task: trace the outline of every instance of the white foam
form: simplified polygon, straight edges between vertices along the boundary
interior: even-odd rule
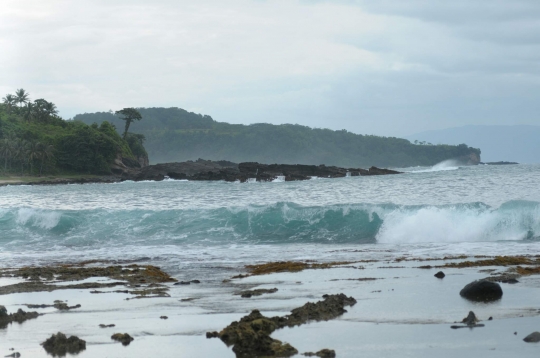
[[[271,181],[276,183],[280,182],[285,182],[285,176],[278,176],[273,180]]]
[[[17,211],[16,222],[22,225],[27,225],[27,224],[49,230],[57,226],[61,218],[61,213],[54,211],[43,211],[34,209],[26,208],[21,208]]]

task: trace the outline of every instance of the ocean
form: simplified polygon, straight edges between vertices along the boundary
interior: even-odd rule
[[[277,331],[275,337],[290,342],[299,349],[334,348],[340,357],[356,357],[360,348],[366,357],[438,356],[442,357],[490,355],[504,357],[519,350],[523,356],[537,356],[536,349],[522,346],[521,335],[538,326],[537,300],[540,283],[535,276],[523,279],[523,285],[506,286],[503,301],[489,306],[468,303],[457,294],[463,285],[486,274],[473,268],[452,271],[444,281],[436,282],[429,270],[417,270],[418,263],[400,259],[437,258],[461,255],[538,255],[540,247],[540,165],[476,166],[461,167],[446,163],[430,168],[405,168],[402,175],[313,179],[308,181],[231,183],[164,180],[160,182],[129,182],[102,184],[0,187],[0,266],[4,268],[98,260],[105,262],[154,264],[180,280],[200,280],[203,284],[186,287],[171,286],[171,298],[136,300],[128,306],[123,298],[115,301],[110,296],[63,292],[4,296],[0,304],[42,303],[61,298],[84,306],[79,315],[63,316],[65,329],[87,338],[91,346],[81,357],[91,357],[110,348],[108,336],[97,328],[93,331],[79,321],[83,315],[94,328],[106,316],[117,325],[123,322],[139,346],[138,350],[111,351],[113,356],[140,357],[159,353],[164,356],[183,342],[184,357],[235,356],[218,340],[205,340],[204,332],[220,329],[254,309],[261,309],[270,314],[284,314],[293,308],[318,299],[324,293],[346,292],[360,302],[339,320]],[[244,269],[244,265],[282,260],[363,261],[361,266],[250,277],[237,282],[223,283]],[[59,315],[52,312],[21,329],[8,331],[8,345],[25,346],[25,336],[45,337],[58,323]],[[476,333],[450,332],[449,323],[460,320],[472,309],[482,318],[497,315],[492,327]],[[245,301],[232,296],[238,289],[279,287],[279,293]],[[45,356],[40,346],[28,344],[27,351],[36,356]],[[164,312],[170,317],[167,323],[150,323]],[[373,281],[352,281],[359,273]],[[365,340],[358,339],[353,332],[361,332]],[[389,333],[397,335],[390,341],[384,339]],[[509,343],[500,337],[516,340]]]

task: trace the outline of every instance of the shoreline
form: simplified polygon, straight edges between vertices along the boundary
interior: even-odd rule
[[[265,317],[286,316],[292,310],[306,304],[323,300],[323,294],[343,294],[358,301],[336,317],[318,322],[314,319],[295,327],[278,329],[270,336],[296,348],[300,354],[328,349],[335,350],[337,357],[355,357],[359,350],[367,357],[399,357],[407,353],[419,357],[465,355],[473,351],[480,355],[508,356],[509,351],[524,357],[537,355],[537,345],[523,342],[523,338],[537,329],[540,314],[535,297],[538,293],[537,275],[520,275],[517,283],[500,283],[504,293],[502,299],[491,303],[475,303],[459,296],[459,290],[466,284],[477,279],[512,273],[519,267],[539,267],[539,256],[497,257],[452,256],[446,257],[396,257],[384,259],[363,259],[363,253],[357,253],[355,262],[308,261],[283,263],[269,262],[222,271],[216,267],[210,275],[178,272],[169,276],[154,265],[159,262],[159,258],[139,262],[127,261],[90,261],[0,271],[5,277],[1,278],[0,302],[11,314],[20,308],[26,311],[37,311],[41,316],[21,323],[14,322],[0,330],[5,339],[0,344],[0,354],[8,355],[18,351],[22,356],[47,357],[40,343],[57,331],[86,340],[86,348],[79,356],[145,357],[152,352],[160,356],[179,350],[186,356],[197,357],[217,356],[234,357],[234,353],[219,339],[206,339],[206,332],[218,332],[257,308]],[[22,281],[36,288],[36,283],[53,284],[58,288],[51,291],[8,293],[5,287]],[[453,330],[451,326],[462,321],[469,311],[474,311],[484,327]],[[127,333],[135,339],[127,347],[110,340],[113,333]],[[55,300],[63,301],[69,309],[52,307]],[[433,275],[442,269],[447,276],[440,280]]]

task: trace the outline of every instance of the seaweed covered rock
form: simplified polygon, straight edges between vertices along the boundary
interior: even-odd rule
[[[122,345],[127,346],[135,339],[126,333],[116,333],[111,336],[111,339],[118,341],[122,343]]]
[[[263,315],[257,310],[252,311],[249,315],[245,316],[238,321],[233,322],[219,333],[215,332],[208,332],[206,335],[207,338],[219,337],[225,344],[233,346],[233,350],[237,357],[256,357],[260,356],[289,357],[298,353],[296,349],[287,343],[271,338],[270,334],[277,329],[285,327],[290,327],[303,324],[312,320],[319,321],[332,319],[346,312],[343,306],[351,306],[355,304],[356,300],[343,294],[337,294],[335,295],[323,295],[324,300],[313,303],[307,303],[303,306],[292,310],[290,315],[279,317],[278,316],[269,318]]]
[[[460,295],[465,298],[474,301],[481,301],[486,302],[498,300],[502,297],[503,293],[502,289],[498,283],[485,280],[478,280],[468,284],[460,291]]]
[[[83,340],[75,336],[70,336],[68,339],[65,334],[59,332],[55,335],[53,335],[41,344],[48,353],[54,356],[64,356],[68,353],[72,354],[76,354],[81,351],[86,349],[86,341]]]
[[[331,295],[323,295],[324,300],[314,303],[308,302],[303,306],[292,310],[290,315],[286,316],[287,320],[286,325],[290,327],[302,324],[312,320],[319,321],[326,321],[337,317],[347,312],[344,308],[346,306],[353,306],[357,301],[352,297],[348,297],[342,293],[341,294]]]
[[[14,322],[21,323],[29,319],[33,319],[38,317],[39,313],[34,311],[32,312],[27,312],[19,308],[16,313],[12,314],[8,314],[5,306],[0,305],[0,328],[5,328],[10,323]]]
[[[327,349],[323,349],[315,353],[311,352],[309,352],[303,353],[304,356],[308,356],[311,357],[311,356],[323,358],[335,358],[336,356],[336,354],[334,350]]]
[[[219,333],[219,338],[228,346],[233,345],[233,350],[238,357],[264,356],[289,357],[298,353],[296,349],[287,343],[282,343],[281,341],[271,338],[270,335],[273,331],[280,327],[276,321],[276,317],[272,318],[268,318],[262,315],[258,310],[254,310],[249,315],[244,317],[238,322],[233,322]]]

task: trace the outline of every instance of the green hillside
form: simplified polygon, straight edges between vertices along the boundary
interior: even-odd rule
[[[145,136],[146,140],[145,145],[152,163],[183,161],[201,158],[212,160],[228,160],[236,162],[255,161],[263,163],[304,164],[322,164],[346,167],[367,167],[371,165],[389,167],[426,166],[433,165],[447,159],[460,158],[474,163],[480,160],[480,150],[471,148],[464,144],[456,146],[444,145],[413,144],[405,139],[355,134],[345,130],[337,131],[290,124],[276,125],[262,123],[247,125],[232,124],[214,121],[210,116],[192,113],[178,108],[138,108],[143,119],[132,126],[132,130]],[[74,120],[90,124],[108,121],[121,130],[123,122],[111,112],[100,112],[75,115]]]
[[[56,106],[52,103],[44,99],[30,100],[28,94],[23,90],[18,90],[16,95],[7,94],[0,105],[0,173],[4,175],[33,176],[53,174],[110,174],[119,160],[121,166],[139,167],[138,159],[139,155],[146,155],[139,139],[136,135],[131,134],[124,140],[109,122],[101,122],[99,126],[97,124],[87,125],[78,121],[66,121],[58,116]]]

